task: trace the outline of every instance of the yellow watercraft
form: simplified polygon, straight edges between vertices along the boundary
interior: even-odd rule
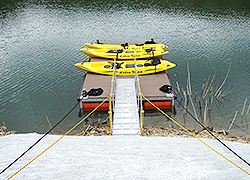
[[[110,49],[115,50],[122,49],[135,50],[148,49],[153,48],[153,49],[157,48],[160,49],[158,48],[164,49],[164,50],[168,48],[168,46],[164,44],[145,44],[141,43],[135,44],[137,43],[133,44],[127,44],[129,43],[120,44],[105,44],[89,43],[85,43],[85,46],[89,47],[87,48],[98,49]]]
[[[95,49],[83,48],[79,50],[90,57],[97,57],[109,59],[115,59],[115,58],[120,60],[129,59],[146,59],[156,57],[160,57],[169,53],[170,52],[165,49],[159,48],[160,49],[155,48],[135,50],[123,49],[118,50],[102,49]]]
[[[89,62],[79,63],[75,64],[76,67],[84,71],[108,75],[113,75],[114,66],[116,70],[116,75],[121,76],[130,76],[135,74],[135,65],[136,65],[137,72],[139,76],[140,75],[150,74],[163,71],[169,69],[173,68],[177,65],[173,63],[166,60],[160,60],[159,58],[155,58],[152,60],[148,60],[128,61],[109,61]]]
[[[143,43],[118,43],[114,44],[110,43],[102,43],[98,40],[97,39],[97,43],[85,43],[85,47],[86,45],[88,48],[105,49],[110,49],[114,50],[121,49],[127,49],[134,50],[141,49],[158,48],[166,49],[169,47],[167,46],[168,45],[155,43],[153,39],[150,40],[152,41],[147,41]]]

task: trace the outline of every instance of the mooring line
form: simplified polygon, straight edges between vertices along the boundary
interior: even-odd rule
[[[219,139],[206,127],[191,114],[178,100],[176,100],[179,104],[192,118],[201,126],[206,130],[208,131],[210,135],[211,135],[219,142],[230,151],[245,163],[249,166],[250,166],[250,163],[249,163],[244,159],[240,156],[234,151]]]
[[[26,167],[39,157],[53,146],[58,142],[64,137],[67,135],[79,125],[84,121],[94,112],[111,96],[109,94],[106,99],[92,110],[90,113],[83,118],[69,130],[62,136],[47,148],[34,158],[30,161],[24,166],[11,176],[6,180],[8,180],[15,176],[17,174]]]
[[[72,112],[77,106],[79,103],[78,101],[69,112],[57,123],[48,131],[39,139],[31,146],[23,153],[11,163],[4,169],[3,169],[0,173],[1,174],[7,170],[9,168],[15,163],[30,150],[39,142],[47,135],[56,127]]]
[[[247,174],[250,175],[250,173],[245,170],[235,163],[217,151],[206,143],[199,138],[184,127],[175,120],[170,116],[159,108],[149,100],[142,94],[143,98],[146,100],[154,107],[164,115],[169,118],[169,119],[180,127],[191,135],[197,139],[209,148],[215,152],[228,161],[232,164],[234,165],[241,170]]]

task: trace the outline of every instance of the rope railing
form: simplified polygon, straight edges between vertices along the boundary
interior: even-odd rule
[[[169,119],[181,128],[194,137],[205,145],[212,150],[225,159],[238,168],[247,174],[250,175],[250,173],[245,170],[235,163],[226,157],[210,146],[195,135],[188,130],[175,120],[169,115],[163,111],[158,107],[154,104],[147,98],[142,94],[142,97],[147,101],[156,109]]]
[[[141,119],[141,133],[143,134],[143,109],[142,98],[143,98],[147,101],[156,109],[173,122],[188,133],[197,139],[209,148],[228,161],[247,174],[250,175],[250,173],[245,170],[235,163],[220,153],[203,141],[184,127],[169,115],[163,111],[142,94],[140,87],[140,84],[139,77],[136,71],[135,70],[136,88],[138,89],[138,93],[140,104]],[[38,155],[30,161],[24,166],[11,176],[8,179],[8,180],[12,178],[30,164],[34,161],[44,153],[52,147],[64,137],[67,135],[84,121],[92,114],[109,99],[109,109],[112,114],[112,102],[111,104],[112,98],[112,94],[114,91],[114,87],[113,87],[115,83],[116,82],[112,81],[110,94],[97,106],[88,114],[77,123],[69,130],[57,140],[48,147]],[[113,80],[114,80],[115,72],[114,73],[112,79]],[[110,124],[112,124],[112,120],[111,118],[110,120]],[[112,135],[112,130],[110,131]],[[112,115],[111,113],[110,118]],[[136,62],[135,65],[136,67]],[[112,125],[111,126],[112,129]]]
[[[34,161],[39,157],[53,146],[63,138],[67,135],[79,125],[84,121],[92,114],[101,106],[105,103],[103,102],[106,102],[107,99],[111,97],[110,96],[109,94],[106,99],[103,101],[97,106],[87,115],[83,118],[77,123],[69,130],[57,140],[53,143],[47,148],[34,158],[30,161],[24,166],[11,176],[6,180],[8,180],[12,178],[21,171]]]
[[[48,131],[40,138],[31,146],[17,158],[4,169],[0,172],[0,174],[1,174],[9,168],[15,163],[29,151],[37,144],[54,129],[62,122],[63,122],[68,115],[76,108],[79,103],[79,100],[78,103],[77,102],[73,108],[71,108],[71,110],[58,122]]]

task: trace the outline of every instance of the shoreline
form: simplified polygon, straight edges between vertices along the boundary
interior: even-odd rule
[[[168,137],[185,138],[189,138],[194,137],[184,130],[179,128],[170,127],[156,126],[152,126],[144,125],[144,135],[142,136],[155,137]],[[68,134],[71,136],[109,136],[110,134],[110,128],[109,124],[107,120],[103,121],[97,120],[99,121],[93,122],[92,122],[79,130],[76,130]],[[210,128],[211,131],[218,139],[223,140],[237,142],[246,143],[250,143],[250,138],[239,135],[234,135],[233,133],[228,134],[224,131],[216,131],[212,129],[214,128]],[[207,130],[203,129],[197,130],[194,129],[192,130],[187,129],[198,138],[203,138],[216,139],[210,135]],[[12,134],[19,134],[15,131],[9,131],[8,132],[7,127],[4,126],[0,127],[0,136],[4,136]],[[61,133],[51,133],[49,134],[60,135],[64,135]]]
[[[142,136],[161,137],[168,137],[189,138],[194,137],[185,131],[185,130],[177,128],[171,127],[156,126],[152,126],[144,125],[144,135]],[[99,119],[98,121],[94,122],[92,122],[83,129],[82,129],[69,134],[71,135],[78,136],[106,136],[110,135],[110,128],[109,124],[106,120],[101,122]],[[224,131],[216,131],[212,129],[214,128],[210,128],[210,130],[218,139],[223,140],[238,142],[245,143],[250,143],[250,138],[246,137],[240,135],[228,134]],[[193,129],[195,130],[188,130],[198,138],[203,138],[216,139],[210,135],[207,130],[203,129],[197,130]]]
[[[6,126],[0,126],[0,136],[4,136],[12,134],[19,134],[15,131],[8,131]]]

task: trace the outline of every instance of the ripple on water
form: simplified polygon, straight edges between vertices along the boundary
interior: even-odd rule
[[[177,75],[181,87],[185,88],[187,73],[187,61],[190,65],[193,90],[199,92],[202,85],[203,79],[213,75],[216,69],[216,88],[221,84],[226,74],[229,64],[232,63],[232,68],[226,86],[232,93],[228,98],[235,103],[224,104],[225,109],[229,106],[228,117],[233,116],[235,110],[240,109],[246,97],[249,97],[249,49],[249,28],[250,22],[249,17],[230,13],[221,14],[205,8],[203,12],[196,10],[202,8],[182,1],[179,7],[175,1],[158,1],[153,5],[147,1],[123,2],[99,1],[84,2],[84,6],[80,0],[73,5],[68,2],[64,4],[56,4],[47,2],[42,4],[29,4],[13,11],[7,10],[0,20],[2,24],[0,38],[0,87],[2,87],[0,95],[0,118],[8,122],[12,128],[18,131],[45,131],[47,127],[45,116],[49,116],[53,123],[62,117],[62,113],[67,111],[70,105],[74,104],[80,87],[83,73],[74,67],[74,63],[89,59],[78,50],[83,47],[85,42],[92,42],[99,38],[102,42],[118,42],[141,41],[149,40],[153,37],[158,42],[169,45],[170,54],[163,57],[178,64],[177,67],[169,71],[172,81],[174,81],[173,74]],[[69,124],[78,119],[76,111]]]

